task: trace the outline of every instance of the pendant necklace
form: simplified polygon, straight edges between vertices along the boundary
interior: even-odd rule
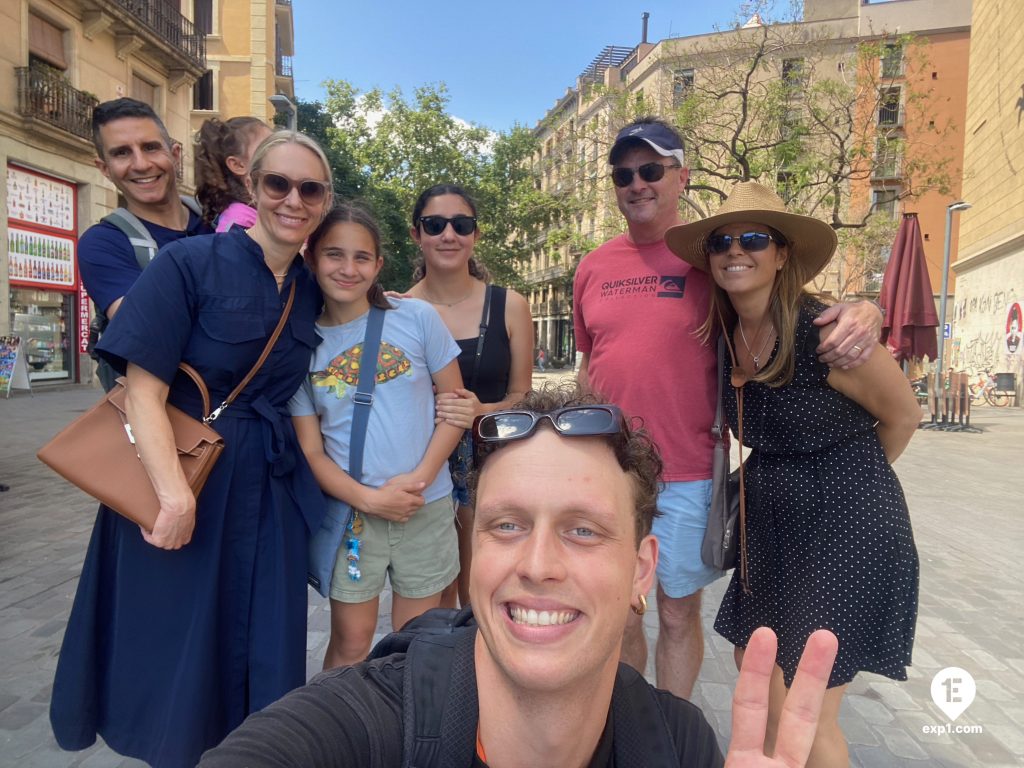
[[[760,360],[761,356],[764,352],[771,335],[771,329],[765,336],[764,341],[756,354],[753,351],[746,338],[743,328],[742,321],[737,320],[740,332],[741,339],[744,345],[751,357],[754,367],[755,372],[759,370],[760,366]],[[755,344],[757,337],[755,336]]]
[[[444,306],[450,308],[460,304],[470,298],[473,294],[475,289],[475,285],[470,288],[470,290],[463,297],[451,302],[435,300],[424,294],[424,298],[431,304]]]

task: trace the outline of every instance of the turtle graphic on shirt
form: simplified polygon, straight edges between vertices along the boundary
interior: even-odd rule
[[[324,370],[311,373],[311,380],[314,386],[329,388],[340,400],[349,387],[355,388],[358,384],[363,348],[363,343],[359,342],[330,361]],[[383,384],[411,371],[411,363],[402,350],[385,342],[380,343],[375,380],[377,384]]]

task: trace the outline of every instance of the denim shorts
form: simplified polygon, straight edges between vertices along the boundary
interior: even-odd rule
[[[389,578],[394,591],[402,597],[411,598],[429,597],[440,592],[454,580],[459,572],[458,543],[451,498],[447,496],[425,504],[405,523],[392,522],[381,518],[363,514],[359,566],[362,576],[357,582],[349,578],[346,547],[340,548],[332,579],[330,598],[345,603],[362,603],[377,597],[384,589],[385,577]]]
[[[658,540],[659,550],[657,577],[664,593],[671,598],[680,598],[692,595],[725,573],[704,564],[701,558],[701,546],[707,525],[711,496],[711,480],[667,482],[658,497],[657,506],[660,513],[653,521],[652,532]]]

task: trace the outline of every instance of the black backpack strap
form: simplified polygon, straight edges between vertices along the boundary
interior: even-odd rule
[[[449,626],[449,631],[441,633],[420,633],[410,642],[406,656],[403,685],[403,721],[404,725],[403,768],[426,768],[470,765],[475,751],[478,711],[474,658],[476,626]]]
[[[621,663],[616,677],[612,700],[613,739],[616,768],[656,768],[669,765],[678,766],[678,756],[677,749],[664,717],[654,689],[635,669]]]

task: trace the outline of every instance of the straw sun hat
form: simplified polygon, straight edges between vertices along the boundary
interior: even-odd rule
[[[714,215],[698,221],[672,227],[666,233],[665,240],[670,250],[685,261],[705,272],[709,271],[706,248],[707,239],[718,227],[737,222],[747,222],[765,225],[776,230],[786,238],[789,250],[789,258],[803,263],[808,282],[823,269],[832,257],[838,242],[836,233],[827,223],[814,218],[788,212],[783,201],[774,191],[753,181],[736,183],[725,201]]]

